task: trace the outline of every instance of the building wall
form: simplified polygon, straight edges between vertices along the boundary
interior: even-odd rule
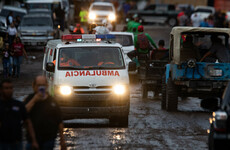
[[[214,4],[214,8],[215,6],[216,10],[220,10],[218,9],[225,11],[229,11],[230,9],[230,0],[215,0]]]
[[[150,0],[150,3],[158,3],[162,4],[160,3],[165,4],[191,4],[195,6],[199,5],[203,5],[206,6],[208,1],[209,0]],[[220,1],[218,0],[217,0],[215,1]]]

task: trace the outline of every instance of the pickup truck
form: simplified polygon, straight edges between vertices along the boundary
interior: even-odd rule
[[[177,16],[179,12],[179,11],[176,10],[175,5],[167,4],[153,4],[149,5],[145,8],[142,10],[131,10],[128,12],[128,16],[132,16],[135,14],[137,14],[140,20],[138,21],[141,23],[160,23],[167,24],[171,26],[173,26],[177,25]]]

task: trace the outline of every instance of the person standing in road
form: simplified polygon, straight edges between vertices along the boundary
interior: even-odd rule
[[[5,43],[5,46],[2,51],[3,56],[2,60],[3,66],[3,70],[4,78],[8,78],[7,77],[12,75],[12,67],[10,65],[10,58],[12,54],[12,52],[9,46],[9,43]]]
[[[47,91],[48,85],[48,84],[47,80],[45,76],[38,76],[34,79],[33,83],[33,87],[34,93],[29,95],[24,101],[25,105],[26,103],[26,108],[29,113],[34,128],[37,141],[38,141],[40,150],[53,150],[58,131],[59,131],[61,149],[66,150],[66,147],[63,132],[63,128],[64,126],[62,122],[61,111],[58,105],[52,96],[49,95]],[[31,141],[29,137],[29,142],[27,145],[27,150],[31,150]]]
[[[62,31],[64,31],[64,27],[65,17],[65,12],[63,8],[62,10],[60,3],[58,6],[54,11],[54,18],[60,25]]]
[[[77,23],[75,28],[74,29],[73,33],[76,34],[84,34],[85,33],[83,27],[82,29],[81,24]]]
[[[13,43],[14,38],[17,36],[17,30],[14,24],[12,22],[11,24],[8,28],[7,32],[9,37],[9,44],[12,45]]]
[[[14,51],[13,62],[14,60],[15,72],[17,78],[18,78],[20,74],[20,66],[22,62],[23,57],[23,53],[27,60],[28,58],[27,54],[24,48],[24,46],[21,42],[20,38],[18,37],[16,37],[16,43],[14,43],[12,47]]]
[[[12,96],[13,94],[13,86],[12,82],[8,79],[4,79],[0,84],[0,150],[22,150],[23,146],[22,141],[22,128],[23,124],[27,125],[28,132],[32,141],[32,146],[34,149],[38,149],[38,145],[35,136],[32,124],[30,120],[27,115],[26,109],[23,103],[14,99]]]
[[[79,12],[80,21],[82,25],[86,25],[87,21],[88,13],[87,9],[84,7],[82,7],[80,13]]]
[[[13,23],[13,13],[14,12],[10,11],[6,18],[6,22],[8,27]]]
[[[199,27],[200,25],[201,19],[199,14],[198,13],[194,13],[192,14],[190,19],[191,19],[192,26],[195,27]]]

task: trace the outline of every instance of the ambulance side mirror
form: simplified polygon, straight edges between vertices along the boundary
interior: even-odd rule
[[[53,62],[48,62],[46,65],[46,71],[53,72],[54,72],[55,66]]]
[[[132,61],[130,63],[129,61],[128,70],[129,71],[135,71],[136,69],[136,63]]]

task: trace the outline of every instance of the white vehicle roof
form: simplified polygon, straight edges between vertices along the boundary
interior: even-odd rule
[[[211,10],[213,14],[214,12],[215,14],[215,8],[210,6],[196,6],[194,10],[197,11],[195,10],[202,9]]]
[[[65,44],[65,42],[63,42],[59,39],[57,40],[52,40],[48,41],[47,46],[52,47],[62,48],[63,47],[121,47],[119,48],[123,47],[118,43],[110,43],[100,42],[94,43],[96,42],[88,43],[84,43],[78,42],[80,43],[74,42],[69,43],[71,44]]]
[[[62,0],[27,0],[26,3],[49,3],[62,2]]]
[[[133,33],[129,32],[110,32],[110,34],[119,35],[132,35],[133,37]]]
[[[114,6],[112,3],[108,2],[94,2],[90,5],[99,5],[110,6]]]
[[[14,11],[20,12],[27,13],[27,10],[23,8],[16,7],[12,6],[3,6],[2,10],[5,9],[9,10]]]

